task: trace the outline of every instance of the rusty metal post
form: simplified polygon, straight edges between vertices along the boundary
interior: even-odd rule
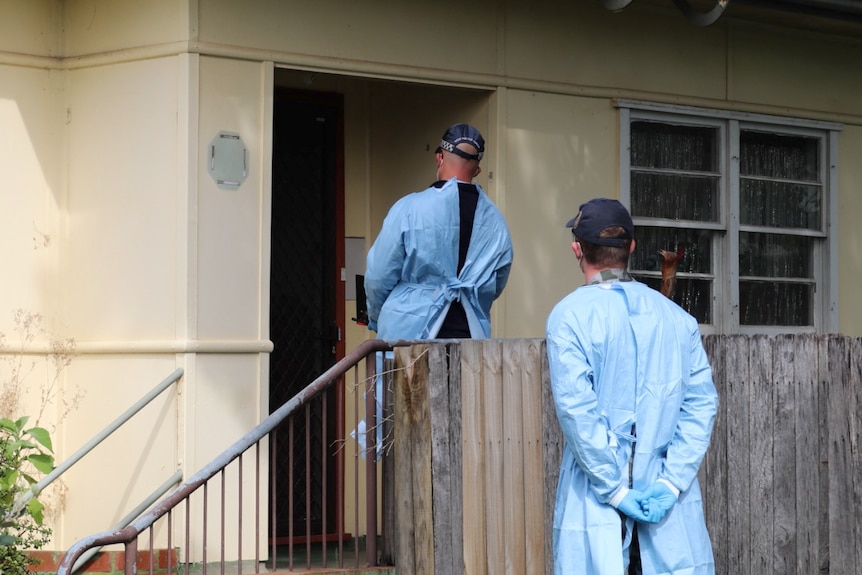
[[[366,356],[366,391],[365,395],[366,423],[366,456],[365,460],[366,470],[366,558],[369,566],[377,566],[377,447],[376,442],[377,426],[381,423],[376,421],[377,408],[376,385],[376,378],[383,376],[376,373],[376,361],[378,354],[383,352],[376,352]]]
[[[125,544],[125,575],[137,575],[137,558],[138,540],[136,536],[135,538]]]

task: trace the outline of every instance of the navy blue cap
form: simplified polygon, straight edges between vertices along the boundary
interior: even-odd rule
[[[623,247],[626,241],[633,239],[633,222],[627,209],[617,200],[605,198],[595,198],[581,205],[578,214],[567,223],[566,227],[572,228],[574,235],[578,238],[593,244],[616,247]],[[626,231],[623,235],[615,237],[600,237],[600,233],[610,227],[621,227]]]
[[[468,124],[458,123],[451,126],[446,130],[436,151],[444,150],[459,156],[465,159],[478,161],[482,158],[484,151],[484,140],[480,132],[474,127]],[[477,150],[477,154],[470,154],[456,147],[456,146],[462,143],[467,143],[473,146]]]

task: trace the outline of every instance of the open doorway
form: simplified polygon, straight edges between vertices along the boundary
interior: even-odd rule
[[[492,107],[493,92],[277,68],[273,116],[273,154],[270,337],[275,347],[270,359],[270,409],[276,409],[304,387],[371,334],[363,327],[345,324],[355,313],[344,308],[351,305],[353,273],[364,273],[364,253],[351,265],[345,261],[345,236],[371,245],[389,208],[400,197],[431,185],[435,176],[434,151],[446,126],[461,121],[473,123],[490,138],[487,130]],[[288,441],[286,432],[272,444],[273,489],[277,490],[276,524],[272,534],[277,543],[330,540],[349,535],[335,532],[335,514],[353,505],[354,492],[344,493],[342,486],[356,464],[331,445],[334,431],[352,430],[357,423],[350,419],[357,394],[342,393],[327,400],[327,413],[312,413],[311,453],[328,453],[324,467],[316,459],[308,466],[311,476],[305,480],[305,467],[288,464],[287,453],[292,444],[294,461],[305,452],[305,436]],[[294,478],[295,508],[288,512],[289,473],[292,469]],[[313,489],[311,505],[298,490]],[[348,340],[335,341],[339,334],[331,327],[335,325]],[[487,171],[478,180],[488,190]],[[292,521],[292,536],[288,536],[288,521]],[[319,430],[325,418],[327,430]]]
[[[344,286],[339,274],[343,263],[343,194],[342,97],[336,94],[278,89],[275,94],[273,120],[270,336],[275,346],[270,358],[270,412],[276,409],[295,395],[344,355],[342,337]],[[279,543],[289,542],[289,527],[293,540],[337,539],[335,511],[340,502],[338,453],[330,445],[336,435],[343,390],[335,388],[323,406],[305,411],[296,418],[293,434],[279,433],[273,444],[273,490],[279,494],[272,537]],[[294,493],[292,511],[288,507],[288,493]]]

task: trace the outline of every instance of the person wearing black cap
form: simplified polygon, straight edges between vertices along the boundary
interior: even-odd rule
[[[573,234],[572,249],[587,282],[557,303],[547,319],[546,332],[551,385],[557,416],[565,441],[555,504],[553,540],[555,572],[618,575],[663,574],[714,575],[715,567],[696,473],[709,445],[718,399],[696,320],[663,294],[633,279],[628,271],[629,256],[635,248],[633,219],[618,200],[600,198],[582,204],[576,217],[567,223]]]
[[[479,165],[485,150],[484,138],[476,128],[459,122],[445,131],[435,152],[437,181],[426,190],[407,195],[393,205],[383,222],[382,229],[368,253],[364,284],[366,293],[369,329],[374,330],[380,339],[490,338],[490,308],[506,286],[513,257],[511,238],[504,216],[473,179],[482,171]]]

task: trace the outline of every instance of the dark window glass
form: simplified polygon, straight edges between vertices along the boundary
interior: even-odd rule
[[[812,259],[812,238],[803,236],[741,232],[739,246],[739,276],[760,276],[766,278],[814,278]]]
[[[630,268],[635,278],[660,291],[662,280],[661,272],[663,259],[658,250],[670,252],[676,255],[674,287],[671,298],[703,324],[712,323],[712,250],[713,232],[698,229],[643,226],[639,226],[635,228],[636,248],[630,261]],[[702,274],[710,277],[686,277],[686,274]]]
[[[712,240],[715,235],[712,231],[687,228],[675,228],[644,226],[635,227],[636,249],[631,258],[630,265],[631,270],[656,271],[661,271],[661,257],[658,253],[660,249],[678,254],[677,273],[687,273],[712,274]]]
[[[707,127],[684,126],[638,121],[631,125],[631,209],[634,216],[697,221],[719,221],[719,194],[720,176],[718,172],[717,129]]]
[[[815,138],[753,131],[740,132],[740,175],[745,176],[755,176],[812,182],[819,182],[820,166],[819,139]]]
[[[711,127],[677,125],[645,121],[634,121],[631,126],[631,167],[666,169],[681,171],[706,172],[717,172],[718,157],[716,135],[716,129]]]
[[[711,175],[702,176],[662,173],[640,172],[633,170],[631,176],[632,201],[631,205],[632,213],[640,217],[651,217],[669,219],[714,222],[718,221],[718,202],[720,177]]]
[[[819,230],[821,226],[821,198],[822,190],[821,186],[741,178],[740,187],[740,222],[744,225]]]
[[[813,284],[788,283],[769,281],[751,281],[745,280],[740,282],[739,288],[740,300],[740,325],[755,326],[813,326]]]
[[[712,281],[705,280],[678,278],[671,299],[696,318],[699,324],[712,324],[711,306],[712,292],[711,294]],[[661,279],[652,276],[644,277],[633,274],[636,279],[659,291],[661,286]]]

